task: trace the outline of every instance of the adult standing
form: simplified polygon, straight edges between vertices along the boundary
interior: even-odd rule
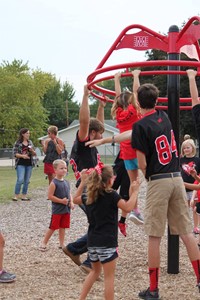
[[[23,128],[21,129],[20,130],[18,140],[15,142],[13,152],[14,152],[15,162],[15,167],[17,175],[17,181],[15,187],[15,196],[11,199],[16,202],[19,198],[22,185],[23,185],[22,191],[22,195],[21,200],[28,201],[31,199],[27,197],[28,187],[30,180],[32,172],[32,169],[34,165],[34,161],[33,158],[36,154],[33,143],[32,142],[29,138],[30,136],[30,132],[28,128]]]
[[[61,158],[61,154],[64,149],[64,143],[61,138],[57,137],[58,129],[56,126],[50,126],[47,131],[48,133],[48,138],[44,140],[41,140],[41,142],[45,156],[43,161],[44,163],[44,173],[48,176],[49,184],[50,184],[52,180],[55,176],[55,174],[53,166],[53,161]]]

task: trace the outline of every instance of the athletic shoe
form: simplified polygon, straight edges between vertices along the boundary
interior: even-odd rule
[[[160,299],[159,296],[159,290],[157,289],[153,291],[150,291],[150,288],[147,288],[149,289],[139,292],[138,297],[139,295],[139,298],[147,300],[153,300]]]
[[[71,252],[69,251],[67,247],[63,247],[62,249],[65,254],[70,257],[75,264],[79,266],[81,265],[80,256],[81,255],[75,255]]]
[[[200,281],[197,285],[199,292],[200,294]]]
[[[140,212],[131,211],[131,213],[129,215],[129,220],[130,220],[136,224],[137,225],[143,225],[144,223],[144,221],[140,213]]]
[[[0,283],[9,283],[14,281],[16,277],[16,275],[14,274],[9,273],[4,270],[3,270],[1,274],[0,275]]]
[[[127,233],[126,232],[127,224],[125,223],[118,222],[118,227],[121,233],[126,237]]]
[[[194,235],[195,234],[199,234],[200,233],[200,229],[197,227],[196,226],[193,230]]]

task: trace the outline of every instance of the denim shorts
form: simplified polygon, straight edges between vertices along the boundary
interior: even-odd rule
[[[117,258],[118,256],[118,248],[114,247],[115,248],[97,247],[88,247],[88,251],[89,257],[91,261],[92,262],[96,262],[100,261],[102,264],[105,263],[109,262]]]

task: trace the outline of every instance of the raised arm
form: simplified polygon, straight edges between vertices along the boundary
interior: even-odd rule
[[[121,93],[121,87],[120,83],[121,73],[119,72],[115,74],[114,77],[115,88],[116,96],[117,98]]]
[[[134,69],[136,70],[132,71],[133,79],[133,93],[137,94],[137,91],[140,86],[140,83],[139,76],[141,72],[142,71],[138,69]]]
[[[189,81],[189,85],[190,93],[192,100],[192,107],[198,104],[200,104],[199,96],[198,95],[198,91],[196,83],[196,79],[195,78],[197,74],[197,71],[196,71],[192,69],[189,69],[186,71],[188,76]]]
[[[78,135],[80,140],[85,140],[88,135],[89,131],[90,113],[88,97],[89,97],[89,93],[90,93],[88,88],[86,84],[84,87],[84,92],[82,101],[79,113],[79,118],[80,126]]]
[[[106,101],[103,101],[99,100],[99,104],[97,112],[96,118],[104,124],[104,109],[106,105]]]

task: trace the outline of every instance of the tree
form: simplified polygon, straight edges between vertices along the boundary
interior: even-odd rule
[[[42,103],[44,107],[48,113],[48,122],[49,124],[57,126],[59,129],[67,127],[73,120],[73,118],[78,116],[78,111],[79,107],[77,103],[76,102],[72,102],[75,92],[72,86],[67,82],[66,82],[62,85],[59,80],[58,82],[54,77],[52,86],[48,89],[44,96],[42,100]],[[69,110],[71,110],[70,114]]]
[[[4,132],[0,141],[0,147],[12,147],[18,135],[20,128],[25,127],[29,128],[31,132],[31,138],[36,144],[38,136],[42,135],[47,125],[47,114],[42,104],[41,100],[44,94],[51,85],[52,83],[52,75],[48,73],[45,73],[39,70],[31,71],[28,66],[28,64],[18,60],[15,60],[11,63],[3,61],[0,67],[0,128],[4,130]]]

